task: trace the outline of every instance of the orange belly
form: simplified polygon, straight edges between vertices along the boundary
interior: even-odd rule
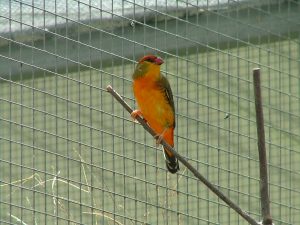
[[[157,134],[161,134],[164,132],[163,138],[172,146],[174,146],[173,134],[174,132],[174,113],[170,105],[167,101],[163,93],[160,88],[154,85],[149,82],[141,80],[136,80],[133,84],[133,88],[134,94],[138,104],[139,109],[151,127]]]

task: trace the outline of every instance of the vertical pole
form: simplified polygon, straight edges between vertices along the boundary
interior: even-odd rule
[[[257,125],[258,147],[259,156],[260,174],[260,185],[261,207],[261,211],[263,219],[262,224],[265,225],[272,225],[272,219],[270,213],[270,203],[268,189],[268,181],[267,160],[265,144],[265,138],[264,123],[261,92],[260,77],[260,68],[253,68],[254,94],[255,98],[256,120]]]

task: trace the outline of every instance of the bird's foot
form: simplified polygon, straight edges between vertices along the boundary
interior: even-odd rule
[[[161,134],[157,134],[153,137],[156,139],[156,147],[158,147],[161,143],[164,137],[164,133],[166,132],[167,128],[165,128]]]
[[[131,114],[132,119],[133,117],[134,122],[139,123],[139,122],[135,119],[139,116],[143,118],[143,116],[140,110],[133,110]]]
[[[160,145],[163,138],[163,136],[161,135],[155,135],[154,137],[156,140],[156,147],[160,147],[158,146]]]

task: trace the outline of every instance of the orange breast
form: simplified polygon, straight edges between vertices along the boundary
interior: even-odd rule
[[[174,122],[175,118],[173,110],[168,102],[165,98],[164,94],[161,90],[152,79],[147,76],[134,80],[133,87],[134,94],[138,104],[139,109],[151,127],[157,134],[161,134],[166,128],[164,135],[165,140],[172,146],[174,146],[173,136],[174,128]]]

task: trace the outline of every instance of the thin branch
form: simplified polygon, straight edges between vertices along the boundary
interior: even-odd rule
[[[188,168],[194,175],[196,177],[203,183],[214,193],[221,199],[231,208],[234,210],[247,221],[252,225],[258,225],[258,223],[237,205],[233,202],[226,196],[214,185],[210,182],[195,169],[186,159],[179,154],[163,139],[162,138],[161,144],[176,156],[178,160]],[[107,89],[107,90],[124,108],[131,114],[133,110],[131,108],[114,89],[109,85],[108,84]],[[147,131],[155,138],[156,134],[154,130],[148,125],[144,119],[139,116],[137,116],[137,120],[144,128]]]
[[[259,156],[260,174],[260,185],[261,207],[261,211],[263,219],[263,225],[272,225],[272,219],[270,213],[270,203],[268,191],[268,181],[267,160],[265,142],[264,120],[263,116],[262,99],[261,93],[260,76],[260,69],[256,67],[253,71],[254,91],[255,98],[256,120],[257,125],[258,147]]]

